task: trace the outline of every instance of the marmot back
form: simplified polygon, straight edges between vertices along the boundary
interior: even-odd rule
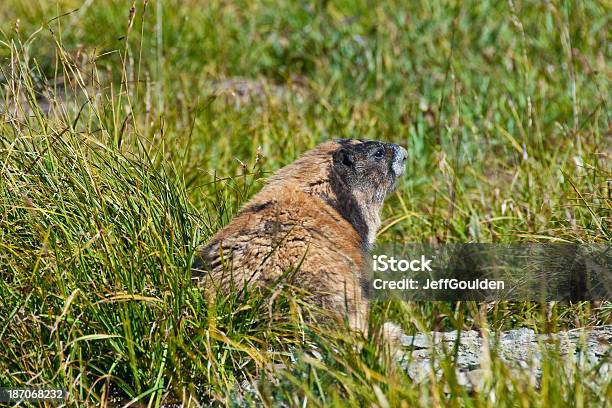
[[[362,282],[368,267],[366,258],[380,225],[379,213],[384,199],[396,186],[398,177],[404,173],[407,153],[402,147],[390,143],[344,139],[320,144],[293,163],[277,171],[269,180],[265,187],[248,202],[228,225],[217,233],[199,252],[202,262],[194,272],[211,279],[208,283],[224,291],[233,286],[240,288],[244,285],[265,285],[273,283],[289,270],[297,268],[292,284],[303,288],[312,294],[319,305],[332,311],[346,314],[352,327],[363,328],[368,304],[362,288]]]

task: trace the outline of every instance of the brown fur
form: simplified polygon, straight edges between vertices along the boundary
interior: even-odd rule
[[[227,226],[218,232],[200,252],[204,264],[201,270],[223,291],[233,282],[236,286],[270,284],[281,278],[287,270],[298,267],[293,284],[302,287],[314,295],[317,303],[325,308],[347,316],[351,327],[363,329],[368,305],[362,285],[367,270],[367,250],[372,243],[380,224],[379,214],[384,196],[393,189],[398,175],[390,176],[386,170],[397,154],[406,154],[403,149],[386,144],[384,161],[363,164],[370,165],[367,182],[348,185],[350,179],[340,175],[344,169],[341,160],[350,161],[337,152],[342,149],[350,150],[362,142],[353,140],[324,142],[291,164],[281,169],[270,178],[266,186],[247,203]],[[355,166],[362,160],[357,157]],[[378,175],[377,165],[382,169]]]

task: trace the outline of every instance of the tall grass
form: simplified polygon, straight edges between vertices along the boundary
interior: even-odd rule
[[[417,406],[422,405],[490,406],[605,405],[610,399],[610,378],[553,352],[543,361],[542,378],[535,384],[527,371],[516,375],[492,349],[484,389],[471,393],[457,382],[453,355],[437,355],[442,372],[417,384],[393,362],[378,329],[387,318],[400,323],[405,332],[477,328],[484,332],[524,326],[542,332],[610,323],[610,304],[536,304],[412,303],[374,304],[369,334],[365,337],[309,322],[318,312],[301,300],[300,288],[282,287],[273,293],[248,292],[244,297],[208,298],[192,283],[190,269],[195,249],[229,220],[270,174],[324,139],[350,136],[395,141],[409,148],[408,174],[386,206],[380,242],[484,242],[541,241],[610,242],[611,164],[607,6],[604,2],[472,2],[301,3],[160,1],[130,2],[65,1],[32,3],[10,0],[0,6],[2,41],[0,49],[0,386],[64,386],[70,394],[67,406],[134,404],[157,406],[169,402],[244,404]]]

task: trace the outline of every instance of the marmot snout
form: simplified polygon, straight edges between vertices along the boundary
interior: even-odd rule
[[[398,145],[376,141],[342,140],[323,143],[308,152],[295,162],[277,171],[269,180],[265,187],[244,206],[230,223],[216,234],[199,252],[201,263],[193,271],[210,280],[211,286],[225,290],[232,286],[239,288],[245,285],[266,285],[275,282],[289,269],[299,267],[292,284],[304,288],[312,294],[319,305],[348,316],[351,327],[362,329],[365,321],[368,303],[361,285],[369,269],[367,251],[372,245],[380,225],[380,211],[385,197],[395,189],[399,178],[405,171],[406,150]]]

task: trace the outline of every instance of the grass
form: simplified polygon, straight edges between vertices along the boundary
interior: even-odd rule
[[[345,2],[197,2],[193,1],[29,2],[6,0],[0,7],[0,291],[0,386],[60,386],[70,391],[67,405],[132,403],[152,406],[179,401],[227,405],[396,406],[433,405],[466,406],[604,406],[610,402],[610,379],[554,353],[544,360],[540,384],[534,384],[527,373],[517,376],[492,352],[490,374],[482,392],[468,392],[456,382],[452,356],[439,356],[443,374],[417,384],[392,363],[376,329],[385,318],[396,320],[406,332],[474,328],[496,330],[527,326],[541,333],[611,323],[610,305],[582,302],[568,305],[525,303],[476,304],[431,302],[375,305],[369,336],[347,336],[346,331],[303,322],[306,315],[318,313],[302,301],[298,288],[284,288],[276,295],[251,292],[244,298],[208,298],[190,283],[190,268],[195,248],[230,220],[241,204],[260,188],[265,177],[323,140],[347,136],[401,142],[409,150],[408,175],[386,205],[379,242],[503,242],[526,241],[610,242],[611,180],[609,4],[605,2]]]

